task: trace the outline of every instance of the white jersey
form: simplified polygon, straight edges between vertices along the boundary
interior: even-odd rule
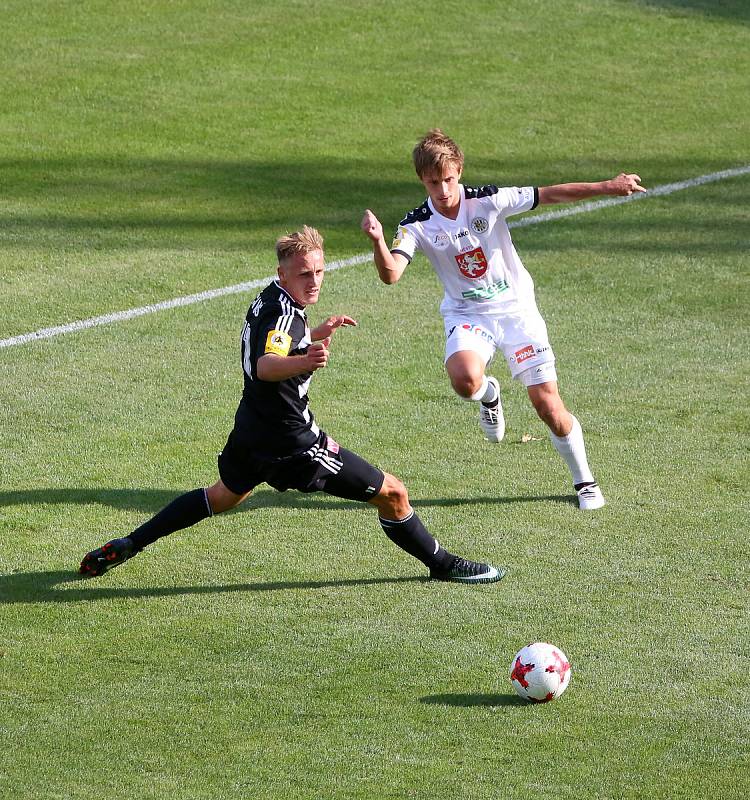
[[[437,212],[429,198],[419,207],[410,212],[400,223],[391,246],[391,253],[399,253],[411,261],[416,251],[421,250],[429,260],[444,286],[445,293],[441,308],[442,313],[468,313],[513,314],[536,308],[533,280],[523,265],[513,245],[506,220],[508,216],[533,209],[538,203],[538,190],[533,187],[499,187],[492,185],[471,187],[460,185],[460,205],[457,218],[453,221]]]

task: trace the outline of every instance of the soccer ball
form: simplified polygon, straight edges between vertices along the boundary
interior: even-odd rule
[[[510,680],[516,692],[521,698],[533,702],[546,702],[557,698],[565,691],[571,676],[571,668],[566,656],[560,649],[548,643],[538,642],[526,646],[519,651],[512,662],[510,673]]]

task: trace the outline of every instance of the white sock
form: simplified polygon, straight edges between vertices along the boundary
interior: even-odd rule
[[[468,399],[472,401],[479,401],[485,403],[492,403],[498,398],[498,394],[495,388],[495,384],[489,381],[486,375],[483,375],[482,383],[479,389],[472,395]]]
[[[594,478],[588,464],[582,430],[579,421],[572,415],[573,426],[568,436],[558,437],[550,429],[550,437],[553,445],[568,465],[573,479],[574,484],[594,482]]]

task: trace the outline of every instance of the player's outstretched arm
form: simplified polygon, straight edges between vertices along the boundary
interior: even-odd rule
[[[299,375],[305,374],[327,366],[329,353],[330,337],[326,337],[323,341],[317,341],[312,343],[303,355],[283,356],[271,353],[266,353],[258,359],[256,367],[257,376],[260,380],[270,382],[278,382]]]
[[[311,338],[315,341],[331,337],[335,330],[343,326],[357,326],[357,321],[346,315],[334,315],[329,317],[321,324],[311,330]]]
[[[367,209],[364,214],[361,225],[363,231],[373,243],[374,260],[381,281],[387,284],[392,284],[398,281],[409,262],[407,258],[399,254],[392,254],[386,244],[381,223],[372,211]]]
[[[618,196],[629,196],[635,193],[640,193],[648,191],[640,185],[641,179],[637,174],[623,172],[609,180],[590,183],[570,183],[548,186],[539,188],[539,204],[553,204],[577,201],[603,195]]]

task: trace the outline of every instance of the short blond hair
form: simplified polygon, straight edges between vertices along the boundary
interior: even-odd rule
[[[436,172],[441,175],[448,166],[456,166],[462,173],[464,161],[464,155],[459,146],[439,128],[435,128],[428,131],[417,144],[412,153],[414,164],[417,174],[420,178],[429,173]]]
[[[285,235],[279,238],[276,243],[276,251],[278,262],[281,263],[298,254],[306,254],[317,250],[324,251],[324,241],[322,236],[317,229],[304,225],[302,230]]]

